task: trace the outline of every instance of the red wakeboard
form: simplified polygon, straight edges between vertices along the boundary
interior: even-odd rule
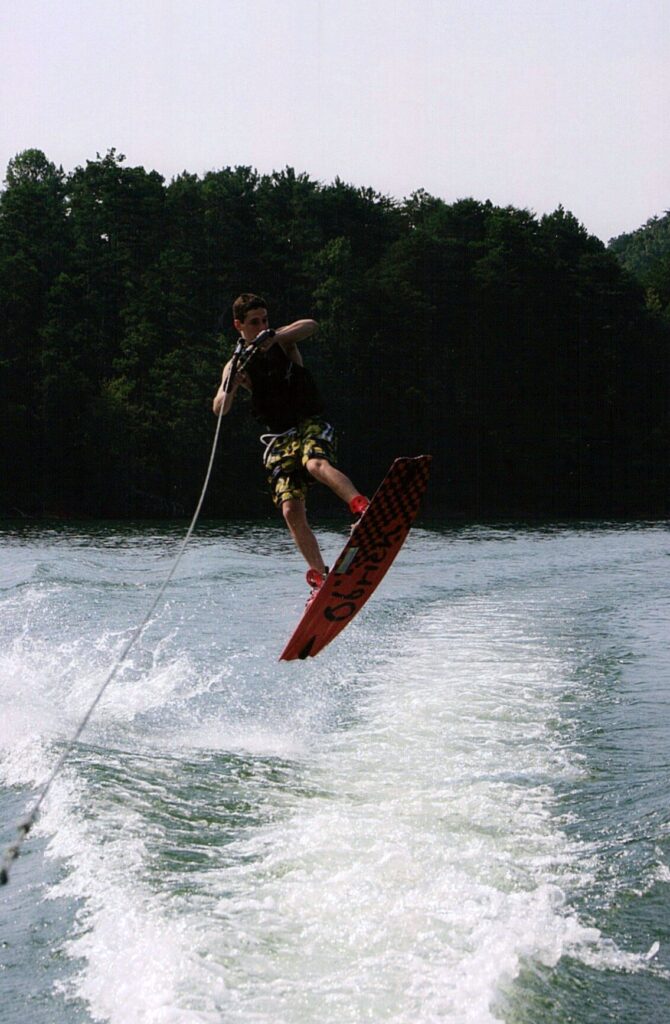
[[[370,597],[390,567],[403,544],[417,514],[428,483],[431,456],[424,455],[412,458],[399,458],[394,461],[313,601],[308,605],[295,631],[280,656],[280,660],[304,659],[316,655],[349,623]]]

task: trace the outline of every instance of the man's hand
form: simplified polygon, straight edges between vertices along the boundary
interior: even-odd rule
[[[254,340],[254,345],[258,347],[261,351],[266,352],[274,343],[276,333],[274,329],[270,328],[267,328],[258,335]]]

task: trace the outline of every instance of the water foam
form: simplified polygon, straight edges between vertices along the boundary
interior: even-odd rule
[[[200,950],[217,964],[230,989],[224,1019],[286,1022],[388,1020],[402,1024],[419,1021],[495,1021],[495,1005],[528,958],[553,966],[565,951],[597,947],[600,932],[583,926],[565,904],[565,888],[574,881],[572,848],[552,817],[552,779],[576,776],[581,769],[547,721],[556,721],[567,668],[555,652],[527,639],[527,625],[496,609],[496,636],[481,642],[481,615],[488,610],[477,604],[447,618],[444,608],[424,618],[407,651],[377,667],[356,724],[336,736],[309,767],[310,797],[295,799],[290,814],[237,843],[237,856],[219,876],[214,929],[203,921]],[[216,897],[216,873],[209,872],[209,892]]]
[[[291,703],[296,674],[283,667],[272,680],[287,707],[281,716],[270,701],[254,717],[214,719],[193,712],[195,699],[226,683],[225,674],[204,671],[167,641],[157,654],[141,653],[102,705],[92,738],[125,737],[150,753],[165,742],[175,758],[147,787],[146,801],[130,772],[127,791],[114,792],[107,768],[96,783],[91,752],[83,748],[54,787],[38,828],[51,837],[47,855],[62,860],[66,876],[51,892],[80,902],[79,925],[64,947],[79,970],[65,991],[86,1000],[94,1017],[118,1024],[267,1024],[356,1024],[365,1019],[406,1024],[441,1022],[485,1024],[502,1019],[504,1001],[525,962],[553,966],[567,953],[597,968],[644,970],[644,958],[622,953],[572,912],[569,898],[590,870],[588,853],[563,832],[555,801],[555,783],[579,779],[584,767],[573,749],[564,707],[575,685],[569,651],[542,621],[547,609],[482,597],[436,604],[413,619],[385,620],[372,651],[364,649],[346,726],[308,739],[319,712]],[[122,631],[45,645],[29,631],[1,654],[0,675],[10,708],[1,728],[4,780],[10,784],[40,781],[53,754],[52,741],[65,735],[123,640]],[[156,864],[156,848],[181,838],[155,819],[153,800],[165,801],[193,749],[247,750],[253,758],[292,757],[279,793],[267,792],[273,813],[208,849],[206,864],[169,875]],[[202,791],[192,793],[193,829],[206,831],[221,792],[203,768]],[[263,650],[249,657],[243,669],[252,675],[266,658]],[[302,678],[315,681],[324,668],[307,664]],[[293,709],[302,727],[289,728]],[[349,679],[333,681],[352,693]]]

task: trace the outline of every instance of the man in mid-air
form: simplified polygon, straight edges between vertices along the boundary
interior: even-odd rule
[[[347,504],[352,514],[359,519],[370,502],[335,465],[336,440],[334,429],[324,418],[324,407],[312,376],[304,365],[298,346],[318,330],[318,324],[310,319],[300,320],[271,331],[266,302],[256,294],[244,293],[233,303],[233,320],[244,346],[242,356],[253,347],[257,349],[242,370],[236,370],[234,357],[224,367],[221,384],[213,402],[213,410],[216,415],[229,413],[239,386],[250,391],[253,414],[267,425],[268,432],[260,440],[266,445],[263,458],[275,504],[281,511],[298,548],[309,565],[306,577],[314,595],[323,583],[327,572],[317,540],[307,521],[306,498],[308,487],[315,482],[323,483]],[[254,346],[261,333],[264,337]]]

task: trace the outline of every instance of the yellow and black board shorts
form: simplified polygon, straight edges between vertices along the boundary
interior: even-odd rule
[[[310,416],[300,421],[297,426],[277,435],[266,434],[261,437],[261,442],[266,445],[262,463],[267,471],[274,504],[279,508],[284,501],[292,499],[305,500],[308,487],[315,482],[305,467],[308,460],[312,458],[322,458],[335,466],[337,444],[334,428],[320,416]]]

